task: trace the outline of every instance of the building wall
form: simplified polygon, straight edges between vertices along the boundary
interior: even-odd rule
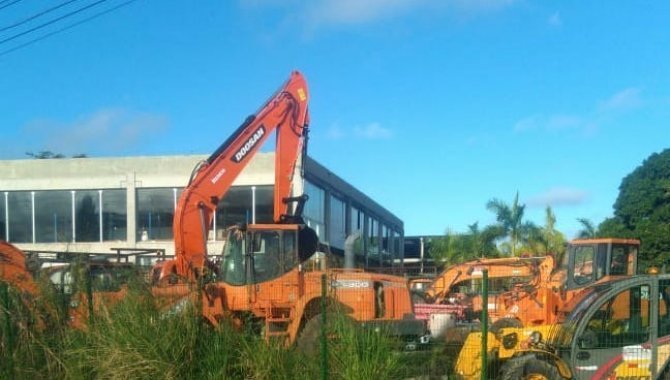
[[[172,220],[178,197],[197,163],[207,157],[200,155],[187,156],[59,159],[41,160],[0,160],[0,238],[7,239],[23,249],[80,252],[107,252],[115,248],[142,249],[162,249],[168,254],[173,254]],[[331,246],[336,253],[342,253],[345,236],[359,229],[363,236],[356,249],[361,261],[369,266],[391,265],[393,258],[402,257],[403,224],[401,220],[322,166],[308,158],[305,164],[305,191],[310,197],[305,210],[306,221],[319,233],[321,240]],[[274,179],[274,153],[258,153],[234,183],[233,187],[220,202],[209,237],[208,248],[210,253],[217,254],[222,250],[223,229],[235,222],[272,222],[272,195]]]

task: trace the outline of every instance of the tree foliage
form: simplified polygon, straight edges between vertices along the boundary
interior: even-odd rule
[[[55,153],[51,151],[47,150],[43,150],[36,153],[32,152],[25,152],[26,155],[35,159],[59,159],[66,158],[65,154],[59,153]],[[85,154],[76,154],[71,157],[74,158],[86,158],[89,157]]]
[[[535,229],[531,229],[530,236],[525,245],[524,248],[534,255],[539,255],[554,254],[559,256],[564,253],[566,240],[564,234],[556,229],[556,217],[551,207],[547,206],[545,209],[545,222],[544,226]]]
[[[429,253],[435,260],[447,265],[451,265],[468,261],[483,257],[498,257],[498,252],[494,241],[501,236],[501,231],[496,227],[492,225],[481,230],[478,225],[478,221],[468,226],[468,232],[464,234],[457,234],[448,232],[442,237],[432,240]]]
[[[497,198],[492,199],[486,204],[487,209],[495,214],[497,222],[496,226],[502,232],[502,236],[509,239],[502,242],[499,248],[505,254],[513,256],[517,256],[520,249],[524,246],[532,246],[541,234],[538,228],[534,223],[523,220],[525,209],[525,203],[520,205],[518,191],[511,205]]]
[[[600,225],[600,232],[617,237],[635,237],[642,240],[642,246],[640,254],[642,261],[648,264],[659,265],[670,259],[670,148],[659,153],[655,153],[650,156],[630,174],[624,177],[619,188],[619,194],[614,206],[614,217],[606,220]]]

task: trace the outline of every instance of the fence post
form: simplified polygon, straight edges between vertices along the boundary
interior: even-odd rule
[[[481,324],[482,339],[481,366],[481,379],[486,380],[488,377],[487,373],[488,361],[487,355],[488,321],[488,270],[483,268],[482,273],[482,301]]]
[[[4,311],[4,322],[3,329],[7,344],[6,356],[7,366],[6,367],[8,378],[12,378],[14,374],[14,366],[13,362],[14,348],[14,333],[12,328],[11,317],[12,313],[11,308],[11,302],[8,285],[7,283],[1,281],[0,286]]]
[[[94,310],[93,299],[92,280],[90,270],[90,266],[85,264],[85,281],[87,301],[88,313],[88,320],[89,326],[92,326],[94,321]]]
[[[328,365],[327,328],[327,276],[324,272],[321,277],[321,331],[320,338],[321,360],[321,380],[328,380]]]

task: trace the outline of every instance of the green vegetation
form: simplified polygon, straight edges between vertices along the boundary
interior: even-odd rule
[[[574,238],[595,238],[599,237],[620,238],[633,238],[641,240],[640,263],[640,270],[652,265],[668,269],[667,264],[670,259],[670,148],[650,155],[641,165],[623,179],[619,188],[619,195],[613,206],[615,214],[598,224],[586,218],[577,218],[581,227]],[[482,257],[516,256],[525,254],[540,255],[551,253],[560,258],[564,254],[566,238],[561,232],[555,229],[556,217],[551,207],[547,206],[544,226],[540,227],[524,219],[526,205],[519,202],[518,192],[510,204],[494,197],[486,203],[486,208],[495,214],[497,223],[480,229],[477,223],[470,225],[468,232],[461,234],[448,232],[442,237],[432,240],[429,254],[443,265],[450,265]]]
[[[47,296],[31,299],[0,283],[0,309],[0,378],[33,379],[286,379],[320,378],[319,352],[302,352],[293,347],[287,348],[280,342],[266,342],[264,338],[251,331],[241,331],[224,322],[217,330],[199,320],[196,304],[186,307],[181,313],[169,315],[161,312],[146,287],[139,280],[131,281],[128,296],[111,308],[101,308],[85,331],[75,330],[66,326],[64,295],[45,288]],[[408,359],[408,354],[399,350],[400,344],[382,331],[363,328],[349,319],[334,313],[328,315],[330,322],[328,336],[329,379],[393,379],[411,377],[439,370],[423,363]],[[432,356],[436,358],[432,363],[444,370],[436,353],[425,352],[416,355]]]
[[[619,194],[614,206],[614,216],[605,220],[599,225],[598,232],[599,236],[615,236],[637,238],[641,239],[642,243],[640,255],[641,262],[647,265],[662,265],[670,260],[670,149],[666,149],[660,153],[655,153],[650,156],[638,167],[623,179],[619,188]]]

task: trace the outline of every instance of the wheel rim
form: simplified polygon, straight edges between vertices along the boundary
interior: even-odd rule
[[[528,380],[548,380],[550,379],[546,376],[541,374],[529,374],[523,379]]]

